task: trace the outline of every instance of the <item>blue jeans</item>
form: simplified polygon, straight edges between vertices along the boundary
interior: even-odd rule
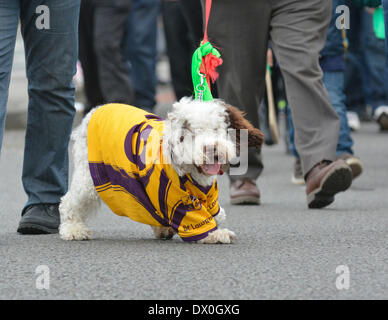
[[[22,179],[24,189],[28,197],[26,207],[32,204],[45,203],[57,203],[67,190],[68,184],[68,144],[75,112],[74,105],[74,87],[72,83],[72,78],[76,71],[76,66],[78,47],[78,24],[80,0],[0,0],[0,148],[3,136],[12,63],[19,17],[21,22],[21,30],[24,41],[26,61],[26,73],[28,80],[28,116],[26,133]],[[36,12],[38,5],[46,5],[49,11],[49,29],[38,29],[41,14]]]
[[[132,4],[128,24],[126,41],[124,47],[125,55],[129,62],[130,66],[130,76],[135,93],[135,106],[144,109],[151,112],[156,103],[155,99],[157,79],[156,76],[156,62],[157,50],[156,46],[157,32],[157,19],[159,11],[159,0],[132,0]]]
[[[373,15],[369,14],[363,9],[356,8],[350,4],[350,22],[351,28],[348,33],[349,49],[346,55],[345,88],[347,110],[356,111],[360,116],[367,103],[371,105],[373,113],[377,107],[388,104],[388,98],[385,86],[386,81],[383,72],[385,64],[385,45],[384,41],[376,37],[373,26]]]
[[[344,72],[340,71],[334,72],[324,72],[323,81],[326,87],[329,94],[330,100],[333,107],[337,113],[340,119],[340,130],[336,153],[337,157],[344,153],[353,154],[353,141],[350,134],[350,129],[348,125],[346,113],[345,98],[343,83],[344,83]],[[289,112],[289,127],[290,145],[290,149],[292,153],[295,157],[299,158],[299,156],[295,146],[294,139],[294,129],[292,121],[291,112]]]
[[[387,93],[388,91],[388,0],[382,0],[384,12],[385,28],[385,37],[386,55],[386,62],[385,75],[386,83],[385,81]]]

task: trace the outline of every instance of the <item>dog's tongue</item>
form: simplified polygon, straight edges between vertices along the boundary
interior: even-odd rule
[[[205,164],[201,166],[202,169],[206,174],[211,175],[217,175],[221,169],[221,164],[217,163],[213,164]]]

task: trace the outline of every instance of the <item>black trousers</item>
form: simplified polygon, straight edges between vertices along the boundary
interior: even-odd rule
[[[201,2],[194,0],[162,0],[162,10],[163,20],[167,49],[167,53],[169,58],[172,83],[177,100],[185,96],[191,96],[193,92],[193,87],[191,77],[191,59],[197,43],[199,43],[202,31],[202,23]],[[185,5],[190,5],[192,10],[190,14],[184,14],[184,9]],[[195,23],[190,23],[190,19],[199,20]]]
[[[130,7],[130,1],[120,4],[111,3],[107,5],[98,1],[88,0],[82,0],[79,27],[79,58],[83,67],[85,82],[85,90],[88,101],[85,112],[98,105],[106,103],[120,103],[133,104],[133,90],[130,83],[128,70],[124,56],[122,47],[127,25],[128,18]]]
[[[94,41],[93,37],[94,27],[94,3],[90,0],[82,0],[81,3],[79,25],[79,59],[83,68],[85,93],[87,101],[86,104],[86,111],[88,111],[95,106],[101,105],[105,102],[101,91],[97,65],[97,59],[94,50]]]

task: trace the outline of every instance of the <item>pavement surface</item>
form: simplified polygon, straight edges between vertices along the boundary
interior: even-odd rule
[[[303,187],[291,185],[292,158],[286,155],[284,144],[263,148],[266,169],[258,182],[262,195],[262,206],[231,206],[229,202],[228,180],[223,176],[219,178],[221,201],[228,215],[226,226],[235,231],[238,237],[237,243],[230,245],[202,245],[185,243],[175,236],[171,241],[154,240],[149,227],[115,215],[105,207],[89,224],[94,232],[93,240],[80,242],[64,242],[57,235],[23,236],[16,233],[21,210],[26,200],[21,181],[24,135],[24,130],[6,130],[0,165],[0,282],[0,299],[388,299],[388,172],[387,168],[388,134],[377,133],[377,125],[365,124],[354,136],[356,143],[355,149],[364,162],[365,171],[348,192],[338,195],[336,201],[325,210],[307,210]],[[338,266],[346,266],[349,270],[349,289],[340,290],[336,288]],[[36,268],[42,265],[49,267],[49,289],[38,289],[41,273],[36,273]]]
[[[291,185],[293,159],[285,153],[285,144],[263,148],[263,154],[266,167],[258,182],[262,195],[262,206],[230,206],[228,182],[225,176],[219,178],[221,204],[227,211],[226,226],[237,233],[238,241],[231,245],[202,245],[183,243],[177,236],[171,241],[155,240],[149,227],[115,215],[105,207],[88,224],[94,232],[93,240],[80,242],[64,242],[57,235],[23,236],[16,233],[21,210],[26,200],[21,181],[27,100],[23,48],[18,37],[8,107],[7,130],[5,134],[0,164],[0,299],[388,299],[388,134],[379,133],[375,123],[364,123],[361,130],[353,135],[356,153],[364,163],[364,173],[355,181],[349,191],[339,195],[332,205],[322,210],[308,210],[303,187]],[[164,115],[174,96],[168,87],[159,87],[157,113]],[[350,288],[339,290],[336,284],[347,284],[346,278]],[[158,66],[161,73],[166,74],[166,64]],[[342,270],[348,270],[349,274],[341,274]],[[42,283],[49,287],[40,289]],[[75,123],[80,121],[79,114]]]

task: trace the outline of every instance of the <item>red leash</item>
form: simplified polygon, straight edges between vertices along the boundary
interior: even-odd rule
[[[215,82],[218,77],[218,72],[216,72],[216,68],[220,65],[221,65],[223,61],[220,57],[217,57],[212,54],[207,55],[203,57],[203,62],[201,66],[200,71],[201,73],[206,75],[207,83],[208,81],[209,91],[210,89],[210,81]],[[212,0],[205,0],[205,19],[204,36],[202,41],[202,45],[208,42],[209,42],[207,30],[208,30],[208,20],[209,22],[210,13],[212,5]]]
[[[205,0],[205,21],[204,34],[203,43],[209,42],[207,32],[208,27],[208,23],[211,9],[212,5],[212,0]]]

